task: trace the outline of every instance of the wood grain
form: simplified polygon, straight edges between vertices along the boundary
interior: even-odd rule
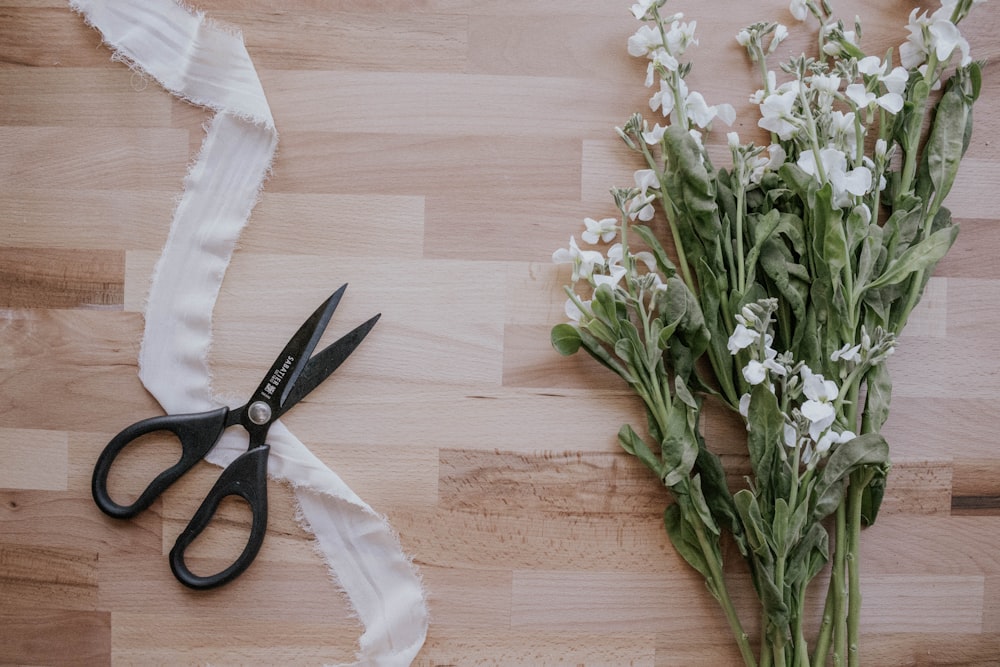
[[[548,345],[548,331],[562,316],[564,272],[550,263],[550,253],[580,231],[582,218],[611,214],[610,186],[629,182],[636,165],[611,130],[645,105],[644,64],[626,56],[625,41],[636,27],[625,1],[443,0],[200,0],[197,7],[242,31],[268,96],[281,137],[275,168],[230,266],[214,316],[213,372],[218,390],[237,397],[251,389],[293,323],[334,286],[352,284],[330,334],[379,310],[384,318],[348,365],[288,417],[289,426],[361,496],[390,520],[423,575],[434,622],[416,665],[712,666],[736,664],[724,621],[696,575],[676,556],[661,527],[667,495],[614,441],[620,423],[642,423],[641,409],[619,381],[586,358],[560,358]],[[200,144],[207,112],[184,104],[118,62],[62,0],[7,0],[0,9],[0,470],[0,664],[314,664],[350,661],[361,629],[297,521],[291,491],[273,484],[269,534],[257,563],[235,584],[206,594],[185,590],[171,577],[164,554],[218,471],[205,463],[134,522],[117,522],[100,515],[89,494],[91,468],[100,449],[122,426],[159,410],[138,381],[136,364],[146,290],[188,165]],[[1000,456],[993,425],[1000,394],[1000,205],[1000,41],[1000,9],[987,2],[964,28],[976,57],[987,61],[972,143],[949,203],[962,229],[893,357],[894,402],[887,428],[894,462],[882,518],[862,536],[864,665],[1000,665]],[[731,35],[760,17],[792,22],[785,0],[751,3],[674,1],[670,4],[698,21],[701,38],[690,83],[712,101],[732,101],[741,115],[735,130],[753,134],[752,73]],[[865,17],[865,43],[873,53],[898,44],[912,2],[837,1],[840,15]],[[709,406],[703,428],[738,486],[747,467],[738,419]],[[207,564],[227,557],[243,537],[241,509],[234,506],[194,557]],[[757,630],[751,590],[733,577],[735,602]],[[154,470],[158,455],[134,459],[122,483]],[[788,41],[788,53],[809,46],[812,36],[800,34]]]

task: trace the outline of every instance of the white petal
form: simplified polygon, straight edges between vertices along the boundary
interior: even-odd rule
[[[743,370],[742,372],[745,379],[749,384],[754,385],[762,383],[767,378],[767,369],[763,364],[755,360],[751,360]]]
[[[759,333],[749,329],[740,323],[735,329],[733,333],[728,340],[727,347],[732,355],[737,352],[751,345],[759,338]]]
[[[894,93],[888,93],[876,99],[876,103],[881,107],[887,111],[894,114],[898,113],[903,108],[904,102],[903,98],[901,95]]]
[[[869,191],[871,187],[873,179],[871,171],[866,167],[858,167],[845,174],[842,183],[843,189],[852,194],[858,196],[863,195]]]

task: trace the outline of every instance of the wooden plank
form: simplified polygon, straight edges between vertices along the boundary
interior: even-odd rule
[[[626,1],[448,0],[203,0],[197,9],[243,33],[281,132],[278,157],[225,277],[213,319],[212,386],[234,406],[304,315],[340,283],[351,283],[328,340],[378,311],[384,318],[351,360],[285,419],[292,431],[395,528],[422,575],[433,617],[428,639],[414,665],[713,667],[738,663],[724,619],[699,578],[672,548],[661,523],[666,491],[615,439],[620,424],[645,425],[643,407],[622,382],[584,355],[562,358],[549,346],[550,327],[563,320],[568,267],[551,264],[551,253],[582,232],[582,218],[616,215],[608,188],[631,185],[638,163],[613,132],[636,110],[653,123],[643,61],[626,56],[627,39],[637,27]],[[235,584],[210,593],[189,592],[171,577],[165,553],[220,470],[204,463],[136,520],[117,521],[100,514],[89,492],[94,460],[113,434],[136,419],[162,413],[136,376],[146,291],[209,112],[180,101],[117,61],[63,0],[9,0],[0,11],[0,432],[6,456],[0,469],[0,662],[15,664],[314,664],[351,662],[362,630],[298,520],[292,489],[271,484],[269,533],[257,563]],[[894,410],[884,429],[894,461],[879,521],[862,533],[863,614],[862,664],[994,666],[1000,645],[1000,460],[992,424],[1000,389],[997,183],[1000,124],[1000,14],[986,4],[963,27],[974,57],[986,61],[974,132],[948,205],[962,231],[932,279],[891,363]],[[749,100],[758,75],[731,36],[742,26],[765,17],[790,22],[787,2],[710,4],[672,0],[668,7],[699,23],[690,84],[710,101],[736,105],[740,137],[764,141]],[[709,399],[701,424],[708,445],[721,456],[732,488],[743,488],[749,467],[741,418]],[[908,4],[836,0],[838,14],[865,20],[863,48],[882,53],[904,40]],[[245,539],[245,511],[233,504],[191,555],[204,568],[224,562]],[[115,467],[114,489],[134,494],[177,450],[150,440]],[[734,546],[724,552],[735,599],[753,639],[759,635],[759,613]],[[716,166],[729,164],[724,126],[704,137]],[[779,58],[816,43],[812,22],[783,44]],[[808,628],[815,631],[821,602],[813,600]]]
[[[9,308],[41,307],[46,308],[110,307],[122,306],[124,298],[124,252],[109,250],[37,249],[29,248],[0,248],[0,279],[6,286],[0,294],[0,307]]]

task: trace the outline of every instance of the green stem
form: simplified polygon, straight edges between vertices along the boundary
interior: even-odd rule
[[[797,588],[796,603],[796,616],[794,621],[795,639],[795,657],[794,664],[798,667],[809,667],[809,658],[807,640],[806,641],[803,625],[803,620],[805,613],[805,587]]]
[[[875,469],[863,468],[852,473],[847,501],[848,525],[848,551],[846,555],[849,585],[847,621],[848,667],[859,667],[860,663],[859,651],[861,598],[859,563],[859,552],[863,498],[864,492],[875,473]]]
[[[702,524],[699,520],[691,521],[694,527],[696,535],[711,577],[710,583],[711,589],[723,610],[738,646],[746,667],[757,667],[757,662],[749,642],[749,637],[743,628],[728,592],[720,565],[715,552],[709,543]]]
[[[836,592],[835,591],[835,581],[832,575],[830,580],[819,632],[814,650],[812,667],[825,667],[830,649],[831,639],[834,622]]]
[[[745,211],[745,186],[742,179],[742,170],[741,168],[740,179],[737,195],[736,228],[736,252],[738,288],[740,293],[745,295],[747,291],[743,235],[743,227]]]
[[[831,591],[834,597],[833,612],[833,663],[835,667],[842,667],[846,664],[845,659],[847,635],[846,603],[847,587],[845,567],[846,553],[848,547],[846,509],[845,505],[842,501],[836,511],[836,544],[832,569]]]

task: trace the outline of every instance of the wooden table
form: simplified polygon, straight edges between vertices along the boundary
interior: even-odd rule
[[[298,320],[326,293],[347,280],[352,285],[337,320],[353,324],[379,309],[382,322],[347,366],[288,417],[290,428],[394,526],[422,574],[434,619],[417,665],[728,665],[737,660],[720,613],[665,538],[660,517],[668,496],[614,441],[621,422],[641,423],[641,409],[620,383],[584,357],[561,359],[549,346],[548,329],[562,318],[564,272],[550,263],[550,253],[582,230],[582,217],[612,214],[608,187],[629,183],[635,164],[611,130],[646,103],[644,63],[626,56],[625,41],[636,27],[627,2],[494,0],[206,0],[196,3],[212,17],[242,28],[282,137],[273,174],[233,257],[215,312],[214,385],[235,397],[249,391],[287,333],[278,325]],[[140,520],[123,524],[103,517],[90,499],[89,480],[96,454],[121,426],[159,410],[136,376],[144,297],[186,169],[201,142],[207,112],[185,104],[111,58],[95,32],[58,0],[7,0],[0,9],[0,621],[0,664],[313,664],[351,659],[361,629],[295,519],[290,489],[274,483],[269,535],[257,563],[237,583],[207,594],[186,590],[172,578],[163,555],[218,470],[205,463]],[[1000,450],[995,432],[1000,391],[1000,66],[1000,7],[988,2],[964,28],[976,57],[989,59],[971,148],[949,204],[963,228],[892,360],[895,411],[887,427],[895,461],[883,516],[863,537],[865,663],[873,665],[1000,665]],[[701,42],[691,83],[710,100],[736,103],[743,137],[753,135],[755,119],[746,98],[756,85],[732,34],[755,19],[773,17],[792,24],[785,0],[688,2],[673,4],[698,20]],[[865,15],[865,42],[875,54],[899,43],[911,2],[862,3],[836,2],[843,16]],[[705,424],[707,438],[723,447],[740,425],[716,409]],[[749,613],[754,604],[745,586],[736,583],[738,604]],[[790,53],[813,42],[802,33],[788,42]]]

